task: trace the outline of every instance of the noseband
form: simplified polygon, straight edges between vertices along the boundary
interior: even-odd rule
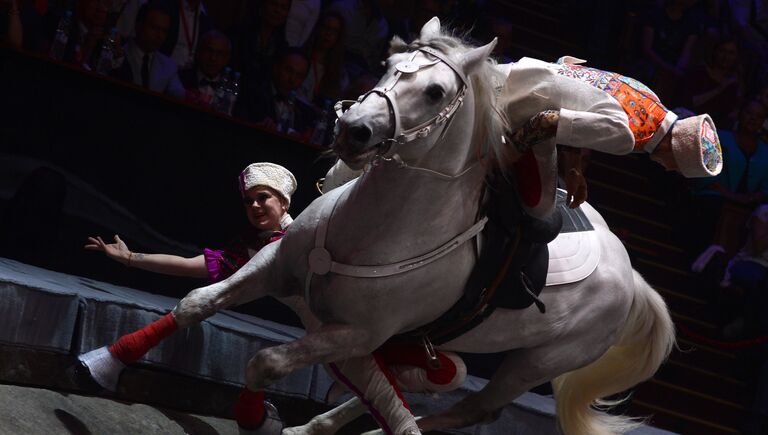
[[[377,145],[380,149],[378,155],[389,158],[395,154],[395,147],[417,139],[426,137],[438,127],[445,123],[441,136],[442,137],[447,130],[453,115],[462,106],[468,87],[468,80],[461,68],[445,55],[431,47],[421,47],[416,49],[408,60],[398,63],[395,67],[397,71],[393,75],[384,85],[375,87],[355,100],[343,100],[336,103],[334,107],[339,119],[352,105],[363,102],[370,94],[377,94],[386,100],[393,116],[395,122],[393,137],[385,139]],[[441,61],[448,66],[458,75],[462,82],[462,87],[448,104],[434,117],[414,127],[404,130],[402,128],[398,107],[395,94],[391,92],[401,78],[418,72],[423,69],[433,66]],[[436,58],[436,60],[425,64],[417,64],[414,60],[420,51]]]

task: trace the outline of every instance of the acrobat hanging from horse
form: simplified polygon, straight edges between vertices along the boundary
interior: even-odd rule
[[[577,111],[596,113],[620,100],[602,88],[589,85],[606,96],[597,107],[577,98],[560,82],[577,87],[580,79],[559,73],[555,64],[538,64],[540,79],[513,79],[527,62],[514,63],[508,72],[488,59],[494,43],[475,48],[441,30],[436,18],[423,27],[419,39],[409,44],[394,40],[385,75],[379,85],[342,114],[334,150],[351,170],[366,169],[359,177],[322,195],[298,216],[283,238],[259,251],[241,270],[223,281],[193,290],[170,313],[176,327],[183,328],[207,318],[222,309],[268,295],[295,301],[307,324],[307,335],[293,342],[260,350],[245,367],[247,389],[255,392],[299,368],[318,363],[328,364],[335,378],[359,396],[321,419],[284,433],[328,433],[330,427],[367,407],[387,433],[404,434],[466,426],[491,419],[501,408],[532,387],[552,379],[557,405],[558,424],[566,434],[603,434],[623,432],[636,424],[630,419],[601,413],[590,407],[605,397],[625,390],[652,376],[674,345],[674,329],[664,301],[632,267],[625,249],[597,212],[585,202],[580,211],[590,230],[570,234],[569,240],[587,249],[571,271],[552,267],[564,258],[556,246],[551,250],[538,295],[536,279],[524,279],[518,251],[527,227],[499,221],[488,193],[488,176],[495,176],[534,153],[541,195],[538,203],[524,203],[530,216],[545,218],[554,208],[554,143],[578,137],[584,141],[566,145],[599,147],[602,152],[627,153],[639,142],[624,108],[614,111],[615,127],[629,130],[619,149],[574,133],[584,126]],[[505,352],[505,359],[486,387],[441,413],[416,421],[396,394],[394,382],[370,356],[393,337],[411,337],[423,343],[427,352]],[[665,135],[672,134],[668,149],[679,169],[700,174],[719,171],[716,135],[708,117],[658,123],[655,142],[661,152]],[[105,352],[81,356],[91,372],[115,380],[119,369]],[[504,293],[506,284],[525,290],[539,309],[515,309]],[[512,274],[479,274],[476,266],[495,261]],[[472,328],[463,331],[440,319],[450,312]],[[682,134],[690,141],[675,140],[677,128]],[[529,107],[525,97],[542,99]],[[475,283],[479,289],[467,289],[466,283]]]

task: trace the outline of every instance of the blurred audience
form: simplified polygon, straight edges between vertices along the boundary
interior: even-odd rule
[[[273,66],[269,80],[265,80],[258,86],[249,88],[242,98],[236,112],[266,129],[292,135],[304,140],[308,140],[316,119],[315,108],[298,96],[298,90],[306,78],[309,68],[309,61],[301,50],[288,48],[279,54]]]
[[[735,131],[717,130],[723,151],[724,165],[721,174],[712,178],[702,179],[698,182],[700,195],[714,196],[722,200],[727,200],[750,206],[753,206],[768,199],[768,144],[759,139],[759,134],[768,114],[765,107],[758,101],[750,101],[743,106],[739,114],[737,126]]]
[[[291,0],[264,0],[262,1],[248,3],[248,9],[239,30],[235,45],[236,51],[234,62],[236,67],[243,71],[244,77],[244,86],[257,86],[269,76],[272,63],[276,54],[285,49],[288,45],[286,38],[286,24],[291,4]]]
[[[214,30],[204,34],[201,38],[196,55],[196,60],[193,66],[179,72],[179,78],[186,91],[186,98],[189,102],[206,107],[210,106],[217,88],[222,83],[222,75],[230,60],[232,47],[230,39],[222,33]]]
[[[128,42],[124,48],[124,53],[119,66],[111,73],[115,77],[135,84],[152,91],[164,93],[179,98],[184,98],[185,92],[178,75],[178,67],[175,61],[159,51],[167,37],[170,26],[170,14],[165,6],[160,2],[150,1],[142,6],[138,13],[136,23],[136,37]]]
[[[286,32],[285,38],[290,47],[300,47],[304,46],[316,25],[321,11],[321,0],[292,0],[285,28]]]
[[[21,19],[21,12],[18,0],[2,0],[0,3],[0,28],[0,46],[5,45],[17,49],[21,49],[23,41],[23,29]]]
[[[22,46],[24,50],[40,53],[48,53],[50,48],[50,44],[57,26],[64,10],[56,4],[50,5],[45,1],[15,0],[20,12],[19,20],[20,18],[22,29]],[[0,0],[0,5],[4,2]]]
[[[749,222],[749,235],[743,249],[730,263],[728,271],[730,281],[744,290],[743,317],[743,327],[742,334],[746,336],[768,336],[768,290],[768,231],[768,204],[764,204],[756,208]],[[747,416],[742,432],[747,435],[755,435],[764,434],[768,428],[768,348],[763,346],[757,350],[757,368],[755,393],[749,403]]]
[[[116,0],[112,3],[112,7],[109,14],[109,19],[110,23],[114,23],[114,27],[117,29],[122,38],[126,39],[135,37],[135,27],[136,17],[141,6],[147,2],[147,0]]]
[[[389,29],[388,23],[384,17],[378,0],[334,0],[328,8],[343,17],[346,28],[344,43],[346,51],[346,66],[348,74],[353,78],[368,72],[377,72],[382,69],[381,62],[384,57]]]
[[[173,59],[180,68],[190,67],[195,58],[195,52],[199,42],[199,37],[213,28],[213,24],[205,9],[202,0],[165,0],[166,6],[169,13],[170,25],[166,40],[159,51]]]
[[[326,100],[338,100],[342,90],[347,84],[348,79],[344,67],[344,51],[343,42],[345,31],[345,25],[343,17],[337,13],[331,11],[324,15],[304,48],[305,53],[310,62],[310,66],[307,76],[299,90],[299,95],[309,102],[317,102],[321,108]]]
[[[724,268],[718,264],[723,259],[715,253],[724,253],[724,248],[719,245],[712,245],[697,261],[699,268],[693,267],[697,271],[711,271],[719,285],[712,302],[715,309],[715,315],[723,326],[721,333],[726,340],[738,340],[757,337],[768,337],[768,317],[765,313],[768,309],[768,267],[768,204],[761,204],[754,209],[746,225],[745,244]],[[751,395],[746,408],[746,413],[740,433],[747,435],[764,435],[768,429],[768,347],[762,345],[744,350],[741,356],[747,357],[747,378],[757,380],[749,386]]]
[[[757,99],[763,106],[768,112],[768,85],[764,85],[759,91],[757,95]],[[768,120],[767,118],[763,125],[762,130],[760,134],[760,139],[768,143]]]
[[[734,39],[723,39],[715,45],[707,63],[694,70],[682,83],[682,87],[680,104],[696,113],[708,113],[713,119],[718,127],[726,130],[731,129],[735,122],[740,101],[744,92],[744,85],[741,75],[742,73],[739,60],[739,47]]]
[[[644,58],[645,71],[636,77],[641,81],[649,83],[662,100],[671,101],[675,100],[675,88],[687,70],[698,34],[698,25],[695,14],[690,9],[699,0],[666,0],[663,6],[651,10],[644,19],[642,29],[642,51]]]
[[[104,37],[107,23],[107,16],[109,9],[106,0],[79,0],[76,4],[74,18],[71,23],[67,42],[60,60],[73,63],[90,65],[95,64],[95,57]]]
[[[697,255],[709,245],[716,234],[727,234],[731,229],[718,227],[726,202],[733,203],[748,207],[752,207],[768,199],[768,145],[757,137],[768,113],[758,101],[750,101],[741,108],[736,129],[732,131],[718,129],[724,164],[722,171],[718,176],[695,180],[693,187],[694,195],[690,198],[691,202],[684,210],[689,214],[688,223],[684,228],[686,246],[691,254]]]
[[[190,67],[194,61],[196,48],[199,42],[200,36],[213,29],[213,22],[207,13],[202,0],[151,0],[161,3],[168,13],[170,18],[170,23],[166,39],[159,51],[172,58],[181,68]],[[115,27],[122,38],[134,38],[136,33],[136,18],[140,9],[149,0],[113,0],[108,10],[109,22],[111,27]]]

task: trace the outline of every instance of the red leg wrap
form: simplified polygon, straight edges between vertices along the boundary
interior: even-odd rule
[[[436,350],[436,354],[441,364],[440,368],[434,369],[429,366],[424,348],[418,345],[401,343],[386,343],[377,351],[381,356],[387,366],[411,366],[420,368],[427,371],[427,379],[435,384],[442,385],[448,384],[453,380],[457,373],[457,369],[453,361],[441,352]]]
[[[109,352],[118,359],[125,364],[131,364],[143,357],[148,351],[157,345],[160,341],[174,333],[179,328],[171,312],[160,318],[160,319],[137,331],[120,337],[116,342],[109,347]]]
[[[265,396],[263,391],[253,391],[245,387],[241,392],[235,405],[234,410],[235,418],[239,426],[244,429],[251,430],[259,428],[264,422],[266,415],[264,404],[264,400]]]

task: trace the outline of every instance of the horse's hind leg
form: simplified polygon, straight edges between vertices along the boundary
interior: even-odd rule
[[[458,428],[494,420],[502,408],[527,391],[534,387],[550,380],[561,374],[585,365],[594,360],[606,351],[610,342],[604,328],[594,328],[589,331],[584,331],[582,335],[570,338],[561,337],[562,341],[555,342],[536,348],[512,350],[508,352],[504,360],[486,386],[479,392],[469,395],[445,412],[421,419],[418,423],[422,431]]]

